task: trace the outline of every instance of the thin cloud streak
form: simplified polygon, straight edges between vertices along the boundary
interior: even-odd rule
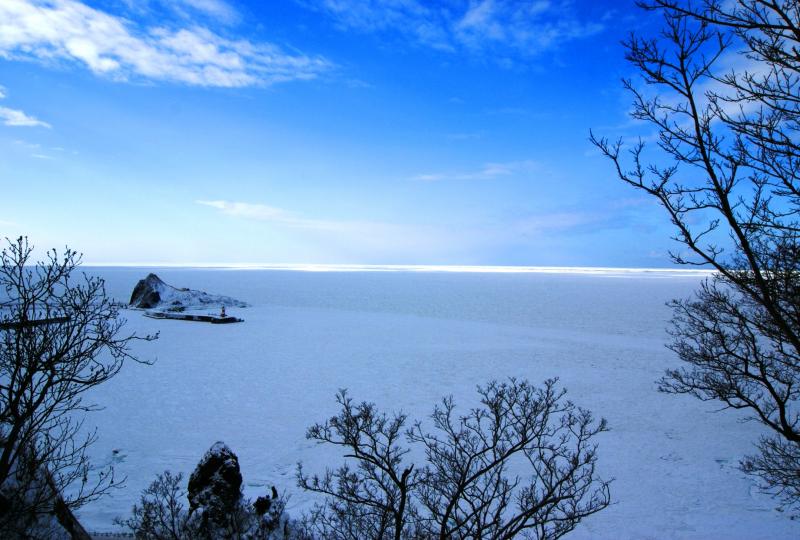
[[[207,16],[216,18],[228,23],[233,23],[238,21],[240,16],[235,8],[223,0],[176,0],[174,4],[184,5]],[[168,2],[171,4],[174,2]]]
[[[368,262],[372,260],[395,261],[432,260],[453,260],[486,250],[524,247],[529,250],[553,240],[598,233],[598,231],[634,227],[643,231],[649,228],[648,223],[642,223],[636,209],[639,205],[634,201],[627,201],[618,207],[588,212],[567,209],[542,212],[519,217],[511,220],[450,223],[431,226],[406,223],[401,224],[375,221],[344,220],[340,221],[308,218],[286,210],[268,205],[222,200],[196,200],[196,204],[215,209],[221,214],[237,219],[261,222],[270,227],[272,232],[288,235],[293,245],[327,249],[332,255],[333,262],[342,261]]]
[[[144,15],[154,17],[177,16],[189,21],[199,18],[207,20],[214,23],[228,26],[238,24],[243,18],[239,10],[226,0],[118,0],[124,3],[130,15]]]
[[[344,222],[339,222],[300,218],[285,210],[267,205],[221,200],[196,200],[196,204],[214,208],[229,216],[254,220],[271,222],[294,228],[314,229],[332,231],[341,230],[349,225]]]
[[[454,181],[493,180],[500,178],[512,176],[522,172],[529,172],[537,169],[538,165],[535,161],[529,160],[501,163],[487,163],[479,169],[474,171],[462,172],[427,173],[414,176],[412,180],[427,182]]]
[[[324,250],[335,254],[336,259],[341,261],[398,260],[443,260],[450,256],[461,257],[483,239],[480,233],[465,236],[461,230],[447,227],[362,220],[327,220],[307,218],[286,210],[263,204],[217,200],[196,200],[196,204],[216,209],[222,214],[236,218],[263,222],[291,235],[292,241],[301,246],[313,246],[316,252]]]
[[[51,128],[51,125],[34,117],[28,115],[22,111],[4,107],[0,107],[0,118],[4,125],[14,127],[38,127]]]
[[[14,127],[40,127],[51,128],[50,124],[47,123],[27,114],[20,110],[0,106],[0,118],[4,125]],[[6,93],[6,88],[0,85],[0,99],[5,99],[7,94]]]
[[[117,80],[142,79],[173,82],[196,86],[219,87],[264,86],[285,81],[313,79],[333,66],[323,57],[286,52],[275,44],[226,39],[205,28],[194,25],[184,28],[142,28],[128,20],[108,14],[75,0],[58,0],[54,2],[43,2],[39,0],[4,0],[0,4],[0,58],[35,61],[65,61],[83,64],[94,73]],[[213,9],[212,4],[208,2],[207,9]]]
[[[738,99],[735,89],[718,78],[703,78],[694,85],[694,98],[699,109],[706,110],[714,99],[721,112],[734,118],[740,115],[746,116],[758,111],[760,104],[756,99],[749,101]],[[619,113],[624,114],[624,119],[614,124],[594,127],[594,131],[599,135],[611,131],[628,133],[622,142],[631,146],[639,142],[654,144],[660,142],[659,130],[653,131],[653,124],[645,120],[639,120],[632,117],[633,108],[630,106]],[[731,73],[746,74],[757,80],[769,75],[769,70],[756,60],[748,58],[745,50],[728,50],[717,59],[715,69],[718,77]],[[637,91],[648,100],[656,100],[662,106],[677,107],[684,103],[685,97],[666,87],[654,87],[641,78],[634,79]],[[675,124],[677,128],[692,130],[691,119],[684,118]],[[593,148],[584,155],[601,157],[602,153]],[[716,124],[722,120],[716,115],[711,121]],[[625,96],[629,96],[628,92],[624,91]]]
[[[452,2],[444,5],[415,0],[396,1],[392,0],[295,0],[300,4],[330,16],[342,29],[354,29],[368,33],[393,32],[402,34],[416,43],[447,52],[459,51],[484,52],[491,49],[506,48],[524,56],[532,56],[553,49],[566,42],[594,35],[604,29],[604,24],[594,21],[583,21],[577,15],[570,2],[541,0],[532,2],[520,2],[516,0],[487,0],[467,2]]]

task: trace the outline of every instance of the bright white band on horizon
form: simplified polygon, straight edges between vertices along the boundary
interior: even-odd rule
[[[379,265],[357,264],[271,264],[249,263],[197,263],[187,264],[165,263],[85,263],[83,267],[146,268],[245,270],[268,270],[314,272],[431,272],[454,273],[523,273],[568,274],[621,275],[646,274],[661,274],[673,276],[702,276],[714,274],[714,270],[704,269],[664,268],[636,268],[590,267],[510,266],[431,265]]]

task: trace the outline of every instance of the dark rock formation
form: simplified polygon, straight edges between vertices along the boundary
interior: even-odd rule
[[[129,304],[134,307],[148,309],[157,307],[161,300],[161,292],[167,286],[155,273],[149,273],[146,278],[139,281],[133,291]]]
[[[188,497],[190,505],[190,514],[201,508],[204,521],[209,520],[218,525],[223,525],[228,517],[234,513],[242,497],[241,490],[242,478],[237,457],[228,446],[221,442],[217,442],[207,451],[189,478],[188,489]]]
[[[218,311],[221,307],[248,307],[247,303],[226,296],[210,294],[205,292],[184,288],[176,288],[166,283],[155,274],[151,273],[136,284],[129,303],[131,307],[146,309],[158,308],[162,310],[179,312],[188,309],[198,309],[213,308]]]
[[[258,516],[264,516],[272,507],[274,501],[279,501],[279,496],[276,488],[272,485],[271,491],[271,495],[261,496],[257,498],[253,505],[254,510]]]

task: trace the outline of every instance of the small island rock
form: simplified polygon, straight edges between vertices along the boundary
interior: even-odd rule
[[[154,273],[150,273],[136,284],[131,296],[129,306],[144,309],[163,309],[173,311],[181,311],[187,309],[202,309],[212,307],[218,310],[223,306],[244,308],[249,307],[247,303],[227,296],[210,294],[205,292],[184,288],[177,288],[166,283]]]
[[[149,273],[146,278],[139,281],[133,290],[129,304],[134,307],[148,309],[157,307],[161,301],[161,291],[168,286],[154,273]]]

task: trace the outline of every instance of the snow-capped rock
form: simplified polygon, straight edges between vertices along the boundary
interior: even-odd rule
[[[230,516],[239,503],[242,497],[241,491],[242,479],[238,458],[228,446],[222,442],[217,442],[206,452],[189,478],[188,489],[188,497],[190,505],[190,514],[200,509],[205,516],[220,526],[224,523],[226,516]]]
[[[184,288],[176,288],[164,282],[155,273],[149,273],[146,278],[139,281],[133,290],[129,304],[133,307],[147,309],[159,308],[166,309],[192,309],[212,307],[219,308],[223,306],[234,307],[248,307],[247,303],[227,296],[210,294],[205,292]]]

